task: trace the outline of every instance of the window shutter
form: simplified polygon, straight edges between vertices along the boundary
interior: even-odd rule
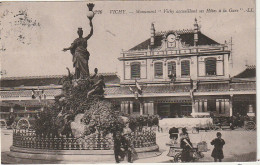
[[[132,64],[131,67],[131,76],[132,80],[134,78],[140,78],[140,64],[138,63],[134,63],[136,64]]]
[[[207,59],[206,60],[206,65],[205,63],[206,67],[206,75],[216,75],[216,59],[214,58],[209,58]]]
[[[158,62],[154,64],[155,73],[155,77],[158,78],[162,78],[163,76],[163,63],[162,62]]]
[[[189,60],[185,60],[181,62],[181,75],[184,76],[189,76],[190,74],[190,61]]]

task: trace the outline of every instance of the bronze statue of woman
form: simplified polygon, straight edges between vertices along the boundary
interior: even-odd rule
[[[93,35],[93,29],[92,18],[94,17],[87,17],[89,18],[91,30],[89,35],[85,37],[83,37],[83,31],[81,27],[79,27],[77,32],[79,36],[79,38],[75,39],[71,46],[67,48],[64,48],[63,51],[65,51],[70,50],[70,51],[73,56],[73,67],[75,67],[75,78],[78,79],[80,78],[83,79],[87,78],[89,75],[89,69],[88,62],[90,54],[87,49],[87,42],[89,38]],[[91,10],[92,12],[92,9]]]

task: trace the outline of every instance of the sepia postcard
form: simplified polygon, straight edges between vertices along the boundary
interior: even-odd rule
[[[161,1],[117,1],[0,1],[0,111],[1,133],[1,164],[96,164],[137,163],[201,163],[220,162],[240,164],[257,163],[257,130],[256,69],[256,0],[183,0]]]

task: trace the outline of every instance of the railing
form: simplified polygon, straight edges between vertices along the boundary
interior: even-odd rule
[[[35,131],[29,130],[13,130],[13,146],[23,148],[41,149],[56,150],[113,150],[113,139],[110,133],[106,136],[101,133],[95,133],[91,135],[87,136],[83,138],[75,138],[71,136],[68,137],[64,136],[58,136],[54,135],[44,136],[43,135],[39,136],[36,135]],[[148,147],[156,145],[156,136],[155,132],[151,131],[143,131],[141,132],[133,132],[129,135],[134,147],[135,148],[139,148]]]
[[[137,132],[133,132],[127,136],[131,137],[130,138],[133,144],[134,148],[139,148],[148,147],[156,145],[156,133],[152,131],[150,131],[146,130],[148,131]]]
[[[247,83],[235,83],[231,84],[231,88],[235,90],[256,90],[256,82],[249,82]]]

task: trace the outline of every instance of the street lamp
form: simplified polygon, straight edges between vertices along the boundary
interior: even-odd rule
[[[89,9],[89,11],[87,12],[87,16],[90,20],[91,19],[94,17],[94,12],[92,11],[95,5],[92,3],[91,3],[87,4],[87,5]]]

